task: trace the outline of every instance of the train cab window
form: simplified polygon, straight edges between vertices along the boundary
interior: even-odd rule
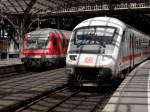
[[[92,45],[91,44],[97,45],[105,43],[107,44],[111,44],[114,36],[115,34],[116,28],[112,27],[105,27],[99,26],[101,27],[89,27],[81,28],[77,30],[76,29],[74,40],[76,41],[73,43],[77,44],[90,45],[88,44]]]
[[[27,49],[46,49],[47,47],[48,42],[49,38],[49,36],[44,36],[46,35],[42,36],[37,36],[34,34],[35,35],[31,34],[33,35],[29,35],[27,39]]]

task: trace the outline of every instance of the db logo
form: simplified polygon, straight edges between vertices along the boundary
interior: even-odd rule
[[[86,63],[92,63],[93,62],[93,58],[91,57],[86,57],[84,61]]]

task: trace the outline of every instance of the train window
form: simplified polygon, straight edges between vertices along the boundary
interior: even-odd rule
[[[116,28],[112,27],[87,27],[89,28],[85,27],[87,28],[81,28],[77,30],[76,29],[75,38],[75,42],[73,43],[77,44],[81,44],[85,45],[92,44],[101,44],[105,43],[107,44],[111,44],[115,33]]]
[[[36,47],[36,40],[34,39],[28,39],[27,45],[27,49],[35,49]]]
[[[40,49],[44,49],[46,47],[47,41],[47,37],[46,39],[42,38],[39,38],[37,42],[37,48]]]
[[[48,43],[49,37],[29,37],[27,40],[27,49],[45,49],[46,48]]]

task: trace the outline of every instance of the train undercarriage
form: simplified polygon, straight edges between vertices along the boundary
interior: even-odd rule
[[[107,68],[94,68],[82,67],[78,68],[80,67],[75,67],[73,68],[66,68],[66,72],[68,75],[68,85],[71,86],[77,87],[82,86],[98,86],[108,83],[106,82],[110,82],[112,74],[111,70]]]

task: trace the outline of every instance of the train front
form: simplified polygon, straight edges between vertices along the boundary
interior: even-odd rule
[[[113,77],[116,77],[114,76],[116,61],[116,56],[119,54],[115,53],[115,52],[118,47],[116,47],[117,43],[118,35],[118,30],[116,27],[103,25],[99,25],[95,24],[97,25],[87,25],[89,26],[83,25],[85,26],[79,25],[82,27],[75,28],[74,32],[73,30],[72,38],[71,38],[66,61],[67,66],[66,68],[66,72],[68,75],[68,82],[70,85],[77,86],[98,86],[108,81]]]
[[[23,46],[21,54],[21,59],[24,64],[28,67],[35,66],[40,67],[41,65],[45,65],[48,60],[46,57],[46,54],[49,54],[49,51],[48,46],[50,37],[49,36],[49,31],[43,30],[36,30],[38,31],[33,31],[27,34],[26,35],[23,42]]]

